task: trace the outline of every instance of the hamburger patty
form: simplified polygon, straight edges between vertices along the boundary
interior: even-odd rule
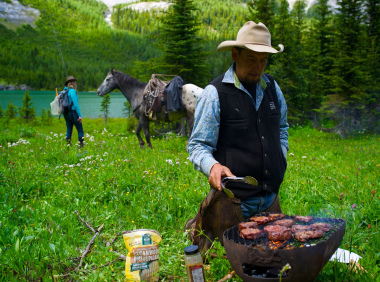
[[[283,229],[285,230],[277,231],[272,231],[268,232],[268,239],[272,241],[284,241],[288,240],[292,238],[292,233],[291,229],[287,228]]]
[[[282,213],[277,213],[279,214],[269,214],[268,218],[270,222],[271,221],[279,220],[281,219],[285,217],[286,216]]]
[[[300,231],[295,233],[295,237],[298,241],[303,242],[305,242],[310,239],[314,239],[323,237],[324,233],[322,230],[311,230],[307,231]]]
[[[295,216],[296,221],[308,223],[309,222],[313,219],[312,218],[311,216],[297,216],[299,215]]]
[[[250,220],[251,221],[257,222],[259,225],[264,224],[268,222],[269,222],[269,221],[268,217],[262,216],[258,217],[251,217]]]
[[[299,232],[312,230],[313,229],[312,225],[293,225],[292,228],[293,233]]]
[[[318,230],[322,230],[324,232],[330,231],[329,230],[333,227],[329,224],[325,223],[317,223],[310,225],[314,228],[312,229]]]
[[[258,228],[258,224],[255,222],[241,222],[243,223],[239,223],[239,231],[240,231],[247,228],[251,228],[255,229]]]
[[[264,227],[264,232],[268,233],[269,232],[279,231],[283,231],[287,229],[285,226],[277,225],[269,225]]]
[[[255,240],[261,238],[263,235],[264,237],[264,232],[258,229],[248,228],[247,228],[240,231],[240,237],[241,237],[245,239]]]
[[[283,220],[278,220],[273,222],[274,225],[279,225],[283,226],[291,228],[290,227],[295,224],[295,221],[292,219],[281,219]]]

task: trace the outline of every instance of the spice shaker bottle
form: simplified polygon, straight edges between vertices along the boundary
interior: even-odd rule
[[[198,246],[194,245],[185,248],[185,263],[188,276],[188,281],[191,282],[205,282],[205,278],[204,274],[203,263],[202,258],[199,252]]]

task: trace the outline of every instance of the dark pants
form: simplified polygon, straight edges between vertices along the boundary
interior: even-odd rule
[[[66,123],[67,131],[66,135],[66,139],[70,140],[72,135],[73,130],[73,126],[75,126],[78,132],[78,139],[81,144],[83,143],[83,139],[84,135],[82,123],[80,123],[77,121],[79,117],[76,111],[74,110],[73,110],[68,113],[64,114],[64,116]]]

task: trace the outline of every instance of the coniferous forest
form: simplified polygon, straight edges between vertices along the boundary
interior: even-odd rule
[[[197,36],[205,54],[200,80],[199,69],[193,69],[196,79],[187,81],[205,87],[209,81],[226,71],[232,62],[229,53],[216,53],[216,48],[223,40],[235,40],[237,32],[248,19],[268,25],[272,35],[272,45],[284,44],[285,48],[283,53],[271,56],[266,71],[274,76],[286,97],[289,113],[289,124],[311,123],[315,126],[325,126],[332,122],[336,130],[343,134],[365,130],[379,132],[380,89],[379,66],[380,0],[340,0],[335,7],[328,6],[328,0],[319,0],[308,9],[304,0],[297,0],[291,10],[287,0],[257,0],[253,1],[225,0],[188,0],[194,7],[192,12],[199,21]],[[114,6],[112,15],[113,29],[105,22],[103,14],[107,7],[97,0],[22,0],[21,3],[38,9],[42,14],[35,27],[25,26],[14,31],[0,24],[0,80],[10,83],[24,83],[36,89],[53,89],[62,85],[65,73],[54,35],[53,26],[56,32],[69,75],[79,77],[79,90],[95,90],[112,67],[147,82],[153,68],[144,64],[162,56],[162,36],[165,31],[162,18],[169,12],[155,11],[140,12],[129,9],[127,4]]]

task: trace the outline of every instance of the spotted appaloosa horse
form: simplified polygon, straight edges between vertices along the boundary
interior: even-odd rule
[[[145,114],[142,106],[144,90],[147,84],[139,81],[138,80],[119,71],[111,69],[103,82],[99,87],[97,91],[98,96],[102,96],[116,89],[120,90],[131,104],[134,116],[139,120],[136,130],[136,134],[139,141],[140,146],[144,147],[144,142],[140,133],[143,128],[147,145],[152,149],[149,130],[149,118]],[[182,91],[183,111],[179,112],[169,112],[169,121],[173,121],[181,119],[182,117],[186,117],[187,123],[189,128],[188,137],[190,137],[193,129],[194,121],[194,115],[196,102],[203,89],[193,84],[183,85]],[[156,121],[165,121],[165,112],[156,113]]]

